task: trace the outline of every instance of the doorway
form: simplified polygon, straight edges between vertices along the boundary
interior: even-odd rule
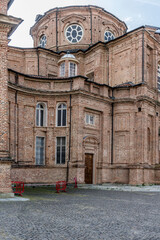
[[[85,183],[88,184],[93,184],[93,154],[85,154]]]

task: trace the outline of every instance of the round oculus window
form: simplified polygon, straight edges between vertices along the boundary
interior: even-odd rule
[[[44,35],[43,34],[40,38],[40,41],[39,46],[43,48],[46,46],[47,40],[46,36]]]
[[[76,43],[80,41],[81,41],[81,40],[83,36],[83,29],[80,25],[74,24],[69,26],[68,26],[65,32],[65,35],[67,39],[70,43]]]
[[[107,42],[113,40],[115,37],[113,33],[109,31],[106,31],[104,35],[104,41]]]

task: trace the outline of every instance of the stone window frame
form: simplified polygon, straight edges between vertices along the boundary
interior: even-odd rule
[[[36,127],[46,127],[47,125],[47,107],[46,103],[42,102],[38,102],[36,105],[35,120],[36,122],[35,123]],[[38,106],[39,106],[41,105],[44,107],[42,108],[43,107],[38,108]],[[42,121],[42,117],[43,115],[43,119]],[[42,112],[43,110],[43,114]],[[37,116],[38,114],[38,118]]]
[[[45,137],[41,136],[36,136],[35,143],[35,165],[38,166],[44,166],[45,164],[45,145],[46,145],[45,141]],[[43,155],[42,164],[40,161],[42,160],[37,159],[37,152],[38,146],[37,148],[38,141],[37,143],[38,138],[41,139],[39,138],[44,139],[43,144],[43,146],[40,145],[39,148],[43,148]],[[41,150],[40,153],[41,155]]]
[[[67,127],[67,105],[65,102],[60,102],[62,103],[58,103],[56,109],[56,127]],[[65,115],[66,113],[65,120],[65,126],[63,123],[64,110],[65,111],[66,111]],[[58,117],[59,112],[58,111],[62,112],[61,113],[61,117],[60,122],[61,122],[59,126],[58,123],[59,125],[59,115]],[[66,106],[66,108],[59,108],[60,105],[62,105]]]
[[[66,161],[66,151],[67,147],[66,146],[66,136],[57,136],[56,139],[56,144],[55,159],[55,164],[58,165],[65,165]],[[57,149],[59,145],[60,149],[60,158],[58,164],[57,161]],[[63,161],[62,157],[63,159],[63,147],[65,147],[64,162]],[[60,139],[60,145],[57,144],[58,139]],[[65,143],[63,146],[63,142],[62,139],[65,139]]]

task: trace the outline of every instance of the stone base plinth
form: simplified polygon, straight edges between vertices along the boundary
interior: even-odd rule
[[[6,161],[2,160],[4,161],[0,161],[0,194],[10,194],[12,193],[11,180],[11,161]]]
[[[3,198],[13,198],[14,197],[14,193],[0,193],[0,199]]]
[[[129,184],[134,185],[140,185],[144,183],[144,170],[142,169],[129,169]]]

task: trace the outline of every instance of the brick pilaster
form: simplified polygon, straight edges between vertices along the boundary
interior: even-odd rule
[[[3,24],[0,24],[0,158],[7,157],[9,157],[8,148],[8,103],[8,81],[7,62],[7,53],[8,43],[7,34],[9,29],[7,25]]]
[[[0,13],[5,14],[7,14],[7,8],[8,0],[0,0]]]
[[[3,21],[0,21],[0,193],[12,193],[11,184],[10,172],[11,166],[11,162],[9,157],[8,144],[9,129],[8,126],[8,79],[7,60],[8,38],[8,33],[11,29],[8,23],[3,23]],[[8,1],[6,0],[0,0],[0,14],[2,19],[7,13],[7,7]]]

